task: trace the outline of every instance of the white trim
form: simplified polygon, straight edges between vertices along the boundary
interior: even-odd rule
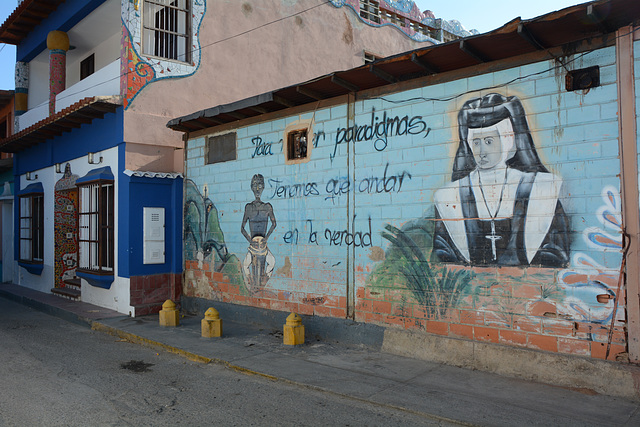
[[[173,179],[178,178],[183,178],[183,174],[181,173],[154,172],[144,171],[132,171],[127,169],[123,173],[128,176],[142,177],[155,178],[168,178]]]

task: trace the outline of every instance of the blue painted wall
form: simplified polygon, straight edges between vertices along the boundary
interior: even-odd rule
[[[178,273],[182,271],[182,209],[183,179],[132,177],[121,174],[119,196],[120,207],[119,212],[119,276],[124,277],[170,273]],[[165,209],[165,264],[143,264],[143,207],[156,207]]]
[[[95,119],[91,124],[84,124],[79,128],[15,154],[14,159],[14,173],[18,176],[27,172],[47,167],[86,155],[89,152],[101,151],[119,145],[123,140],[123,109],[119,108],[114,114],[106,114],[103,119]]]

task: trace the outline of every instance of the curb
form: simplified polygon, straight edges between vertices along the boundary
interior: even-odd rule
[[[236,365],[223,359],[206,357],[166,344],[139,336],[104,324],[97,321],[89,321],[92,330],[118,337],[129,342],[150,348],[159,349],[184,357],[192,361],[205,364],[218,364],[237,372],[247,375],[252,375],[279,382],[312,390],[330,394],[355,401],[365,403],[371,404],[390,409],[404,412],[434,420],[443,422],[465,426],[477,426],[473,424],[411,409],[396,405],[377,402],[363,398],[356,397],[317,386],[303,383],[253,370],[249,368]]]

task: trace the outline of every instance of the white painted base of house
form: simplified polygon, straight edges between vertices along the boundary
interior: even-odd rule
[[[135,314],[135,308],[130,305],[130,279],[126,278],[116,277],[109,290],[93,286],[83,279],[81,289],[82,297],[82,301],[88,303],[101,307],[109,309],[131,316]]]

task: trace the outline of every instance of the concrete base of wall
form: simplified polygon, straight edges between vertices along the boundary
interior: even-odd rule
[[[432,362],[495,373],[500,375],[548,384],[587,392],[594,391],[602,394],[640,400],[640,367],[628,364],[513,347],[498,344],[478,342],[355,322],[350,320],[313,316],[301,316],[305,325],[307,342],[320,339],[339,342],[350,345],[365,346],[375,350]],[[289,313],[183,296],[181,303],[184,312],[200,316],[210,307],[215,307],[223,320],[261,325],[266,329],[281,330]]]
[[[382,351],[432,362],[495,373],[501,375],[586,391],[593,391],[604,394],[636,400],[640,400],[640,367],[628,364],[519,348],[490,343],[484,343],[403,330],[387,328],[384,334]]]

